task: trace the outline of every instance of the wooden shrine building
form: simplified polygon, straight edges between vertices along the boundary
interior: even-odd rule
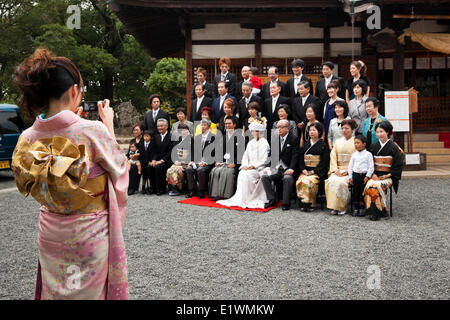
[[[420,1],[406,0],[370,1],[380,8],[380,29],[371,30],[366,23],[371,14],[366,12],[368,1],[355,1],[353,29],[350,13],[351,9],[344,0],[255,0],[251,1],[233,0],[108,0],[109,6],[153,58],[172,57],[182,57],[186,58],[187,90],[188,94],[195,80],[195,69],[200,66],[207,69],[209,83],[219,70],[218,58],[224,56],[232,59],[231,71],[241,80],[241,68],[245,65],[258,67],[263,82],[269,66],[277,66],[280,71],[280,79],[284,81],[291,76],[290,62],[295,58],[302,58],[306,64],[304,72],[315,81],[321,74],[321,62],[331,59],[337,66],[335,72],[345,79],[350,78],[349,65],[353,58],[363,60],[368,67],[367,74],[372,83],[371,94],[383,100],[383,90],[404,90],[413,87],[419,91],[419,110],[414,117],[414,129],[450,128],[450,52],[427,49],[407,35],[405,45],[396,40],[406,29],[414,32],[450,34],[450,0],[424,0]],[[186,95],[190,106],[190,94]]]

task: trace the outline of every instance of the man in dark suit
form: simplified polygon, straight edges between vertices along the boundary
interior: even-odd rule
[[[234,101],[234,105],[237,106],[237,102],[234,96],[231,95],[228,91],[228,83],[224,81],[220,81],[218,84],[218,90],[219,96],[215,99],[213,100],[212,105],[212,109],[213,113],[212,118],[212,122],[217,123],[219,122],[220,118],[224,116],[225,114],[224,110],[223,109],[223,104],[226,99],[230,98]]]
[[[323,121],[323,110],[325,103],[329,98],[327,91],[327,87],[329,83],[334,80],[339,80],[340,88],[338,92],[338,96],[345,100],[345,84],[344,80],[340,77],[333,75],[334,65],[331,61],[327,61],[322,64],[322,70],[323,78],[319,79],[316,84],[315,91],[315,96],[319,98],[320,104],[318,107],[319,114],[317,120]]]
[[[215,156],[214,150],[210,155],[205,152],[207,147],[215,141],[215,136],[210,131],[211,121],[204,118],[201,122],[201,127],[202,133],[198,135],[194,138],[194,161],[190,162],[186,169],[186,173],[188,184],[189,194],[185,197],[190,198],[197,194],[199,199],[204,198],[208,190],[209,173],[213,168],[215,164],[214,158]]]
[[[196,98],[192,101],[191,106],[190,116],[189,120],[194,123],[201,120],[201,111],[203,107],[211,107],[212,105],[212,99],[206,96],[205,95],[205,89],[203,85],[204,84],[199,84],[195,85],[195,90]]]
[[[205,91],[204,95],[212,100],[216,97],[214,84],[206,82],[207,74],[207,70],[202,67],[198,67],[196,71],[197,83],[198,84],[203,84],[204,91]],[[197,97],[195,91],[195,84],[192,88],[191,93],[191,97],[193,101],[196,97]]]
[[[292,109],[292,115],[293,119],[296,123],[298,129],[301,129],[306,123],[308,121],[306,117],[306,109],[309,104],[314,104],[317,111],[320,102],[318,98],[310,94],[310,90],[312,90],[311,84],[307,81],[301,81],[298,85],[298,90],[299,96],[295,97],[294,102]]]
[[[153,142],[151,162],[148,168],[148,176],[149,176],[153,191],[155,193],[159,196],[165,193],[167,188],[166,175],[167,170],[171,164],[171,151],[172,145],[171,136],[168,131],[168,127],[169,123],[166,119],[158,119],[157,126],[158,134],[154,135]]]
[[[267,120],[267,129],[269,133],[272,128],[272,126],[275,121],[280,120],[277,113],[279,104],[286,104],[290,107],[290,99],[286,97],[280,95],[281,88],[279,84],[275,82],[276,83],[270,83],[270,90],[271,96],[265,100],[264,106],[263,115]]]
[[[221,71],[222,72],[214,77],[215,92],[216,96],[219,94],[218,90],[218,86],[219,82],[224,81],[227,83],[228,91],[230,95],[235,96],[235,92],[237,83],[237,80],[236,75],[230,72],[229,71],[231,65],[231,61],[229,58],[223,57],[219,59],[219,66]]]
[[[268,69],[268,77],[270,81],[264,84],[261,93],[261,97],[264,101],[270,97],[271,96],[270,89],[270,85],[273,83],[277,83],[280,87],[281,88],[280,95],[286,97],[287,93],[286,84],[278,79],[279,75],[278,68],[274,66],[273,66]]]
[[[240,100],[242,97],[242,87],[244,83],[246,83],[250,82],[251,77],[250,76],[250,68],[249,66],[245,66],[241,69],[241,73],[243,80],[244,81],[239,82],[239,83],[236,88],[235,96],[237,101],[241,101]]]
[[[301,59],[294,59],[291,64],[292,70],[294,74],[294,77],[290,78],[286,83],[287,95],[291,100],[291,104],[293,104],[293,101],[298,94],[298,84],[303,81],[306,81],[310,83],[310,87],[312,87],[312,83],[311,79],[302,74],[305,65],[304,61]]]
[[[144,130],[148,130],[151,132],[152,136],[156,135],[158,131],[156,125],[158,120],[161,119],[166,119],[170,124],[169,115],[166,111],[160,109],[161,101],[160,95],[154,94],[149,98],[149,102],[152,108],[152,110],[147,112],[145,115],[144,120]]]
[[[280,120],[277,124],[279,157],[277,157],[273,149],[275,146],[272,147],[272,161],[271,166],[273,170],[270,174],[262,175],[262,182],[269,202],[264,206],[267,208],[277,205],[277,197],[272,186],[272,182],[274,182],[277,190],[278,198],[282,192],[282,210],[290,210],[291,196],[298,173],[295,171],[299,157],[299,138],[289,133],[290,127],[288,120]]]
[[[246,124],[248,119],[250,115],[248,111],[248,105],[252,102],[257,102],[259,105],[261,111],[262,107],[262,101],[260,97],[256,95],[253,95],[252,92],[253,86],[251,82],[247,83],[247,82],[242,85],[242,97],[239,101],[239,106],[237,114],[238,118],[238,127],[241,127]]]

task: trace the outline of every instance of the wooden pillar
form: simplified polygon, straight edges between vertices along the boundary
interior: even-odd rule
[[[393,73],[393,90],[397,91],[401,91],[405,89],[405,79],[404,74],[405,76],[404,67],[404,47],[396,40],[396,46],[395,51],[393,57],[393,66],[394,64]],[[405,135],[403,132],[395,133],[394,131],[394,139],[404,150],[405,144]],[[398,30],[396,33],[396,38],[403,32]]]
[[[330,28],[327,26],[326,25],[323,29],[323,60],[326,61],[330,60],[331,55],[330,44]]]
[[[260,76],[261,75],[263,71],[262,68],[262,55],[261,36],[261,28],[256,28],[254,29],[255,37],[255,57],[256,67],[258,68],[259,72]]]
[[[187,107],[186,105],[187,111],[187,117],[189,118],[190,111],[191,107],[191,92],[193,84],[193,74],[192,51],[192,31],[191,27],[189,23],[189,19],[187,17],[185,25],[185,50],[186,72],[186,95]]]

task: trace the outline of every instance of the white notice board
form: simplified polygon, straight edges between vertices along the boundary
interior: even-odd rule
[[[385,116],[392,124],[395,132],[410,132],[409,123],[409,95],[408,91],[385,91]]]

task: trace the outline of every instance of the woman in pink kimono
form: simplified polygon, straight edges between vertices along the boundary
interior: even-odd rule
[[[19,107],[32,115],[38,115],[32,127],[24,131],[20,137],[13,155],[12,166],[19,191],[25,196],[32,195],[40,204],[38,242],[39,256],[35,299],[128,299],[127,262],[122,230],[127,203],[128,172],[126,158],[115,139],[113,124],[114,113],[107,100],[98,108],[101,121],[91,121],[80,118],[84,84],[79,71],[69,59],[55,56],[45,49],[37,49],[34,54],[24,60],[15,73],[15,81],[20,93]]]

